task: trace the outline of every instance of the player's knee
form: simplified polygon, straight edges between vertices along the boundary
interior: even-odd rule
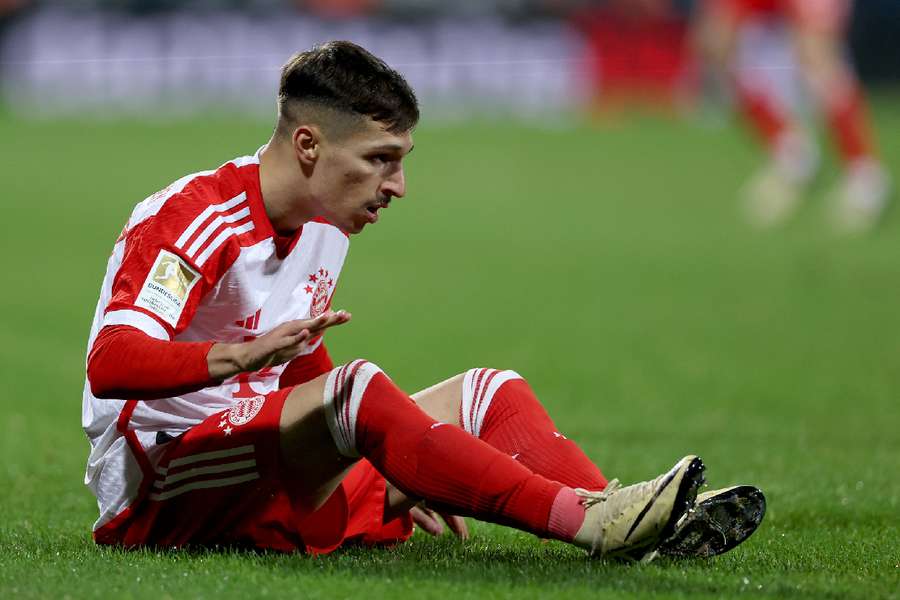
[[[356,445],[356,419],[364,392],[374,376],[383,372],[376,364],[365,360],[357,359],[334,369],[327,376],[323,392],[323,403],[326,421],[338,451],[345,457],[359,457]]]
[[[467,371],[464,375],[462,389],[461,424],[466,431],[477,437],[480,433],[482,424],[495,395],[500,388],[505,384],[512,381],[524,381],[523,377],[513,370],[502,370],[487,368],[475,368]]]

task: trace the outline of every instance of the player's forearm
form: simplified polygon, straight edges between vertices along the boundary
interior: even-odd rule
[[[87,374],[93,395],[98,398],[131,399],[155,399],[175,396],[218,384],[222,380],[211,376],[206,362],[213,342],[182,342],[164,341],[153,338],[134,328],[126,326],[105,327],[98,335],[90,352],[87,367]]]
[[[249,359],[247,355],[248,343],[214,343],[206,356],[207,368],[210,379],[220,381],[224,380],[251,369],[247,366]]]

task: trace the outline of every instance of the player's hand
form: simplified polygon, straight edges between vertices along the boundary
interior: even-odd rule
[[[438,516],[444,521],[452,532],[460,539],[465,540],[469,538],[469,534],[465,520],[461,517],[442,513],[438,513],[421,505],[416,505],[409,510],[414,523],[431,535],[438,536],[444,534],[444,528]]]
[[[348,322],[351,318],[351,313],[341,310],[336,312],[329,310],[314,319],[302,319],[285,322],[263,335],[253,340],[237,344],[214,344],[207,356],[208,369],[212,379],[223,380],[242,372],[255,372],[270,366],[283,364],[295,358],[304,348],[305,343],[322,334],[326,329]]]
[[[348,322],[351,317],[350,313],[342,310],[337,312],[329,310],[316,318],[295,320],[284,323],[256,339],[243,344],[243,359],[241,363],[242,370],[246,372],[254,372],[270,366],[283,364],[295,358],[303,348],[306,342],[320,335],[328,328]]]

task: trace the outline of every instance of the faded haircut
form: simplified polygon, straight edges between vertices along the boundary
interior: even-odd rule
[[[278,120],[276,131],[277,135],[290,136],[295,126],[308,119],[326,127],[345,129],[367,117],[381,123],[392,133],[404,133],[414,128],[419,118],[418,102],[412,89],[403,77],[380,59],[358,45],[347,41],[332,41],[294,55],[282,68],[278,100]]]

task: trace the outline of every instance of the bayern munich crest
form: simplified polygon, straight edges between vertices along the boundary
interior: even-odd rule
[[[266,398],[262,395],[258,395],[253,397],[244,399],[232,407],[228,413],[228,419],[231,424],[235,426],[243,425],[251,421],[260,411]]]
[[[313,273],[309,274],[307,283],[304,288],[305,293],[312,295],[312,300],[310,306],[310,318],[316,318],[327,310],[331,294],[331,291],[334,286],[334,281],[328,270],[321,268]]]

